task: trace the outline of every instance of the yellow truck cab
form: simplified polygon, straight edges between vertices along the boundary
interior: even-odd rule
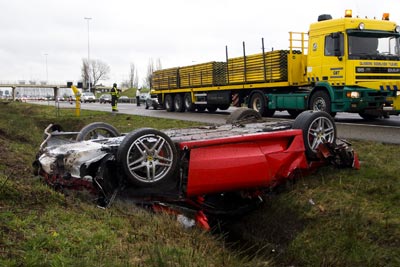
[[[316,89],[322,91],[319,95],[323,104],[326,92],[330,94],[332,112],[341,111],[357,112],[364,118],[374,118],[381,115],[398,114],[400,109],[399,99],[395,97],[400,94],[400,62],[399,35],[400,27],[393,22],[389,21],[389,14],[385,13],[381,20],[353,17],[351,10],[346,10],[345,17],[338,19],[332,19],[330,15],[319,15],[319,21],[310,25],[309,34],[309,44],[307,60],[307,80],[315,85]],[[375,105],[384,102],[382,108]]]

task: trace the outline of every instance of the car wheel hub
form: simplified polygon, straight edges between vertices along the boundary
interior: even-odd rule
[[[319,117],[314,120],[311,124],[308,131],[308,141],[310,145],[313,150],[316,150],[320,144],[327,142],[333,142],[335,135],[334,127],[332,123],[329,119],[323,117]]]
[[[160,136],[146,135],[148,136],[143,136],[135,141],[132,145],[129,151],[128,164],[131,174],[137,179],[143,182],[153,182],[162,179],[172,166],[172,149],[166,140]]]

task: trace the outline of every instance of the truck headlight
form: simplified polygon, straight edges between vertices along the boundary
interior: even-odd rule
[[[357,92],[353,91],[351,92],[347,92],[346,94],[347,98],[360,98],[360,92]]]
[[[400,96],[400,91],[397,91],[396,94],[398,96]]]

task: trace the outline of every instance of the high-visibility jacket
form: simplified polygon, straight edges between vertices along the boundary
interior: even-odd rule
[[[119,92],[116,87],[113,87],[111,90],[111,96],[114,97],[119,98]]]

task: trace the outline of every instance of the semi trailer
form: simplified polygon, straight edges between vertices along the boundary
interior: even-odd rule
[[[344,18],[333,19],[329,14],[320,15],[317,22],[311,24],[308,32],[289,32],[289,49],[266,51],[262,40],[262,53],[246,55],[245,44],[243,42],[243,56],[230,58],[226,47],[226,62],[212,62],[157,70],[153,72],[151,82],[152,93],[157,94],[159,102],[168,112],[205,111],[214,112],[218,109],[225,110],[232,106],[246,106],[257,111],[263,116],[273,116],[276,111],[286,110],[294,117],[305,110],[321,110],[334,115],[338,112],[358,113],[364,120],[400,114],[400,27],[389,19],[389,14],[385,13],[381,19],[353,17],[351,10],[346,10]]]

